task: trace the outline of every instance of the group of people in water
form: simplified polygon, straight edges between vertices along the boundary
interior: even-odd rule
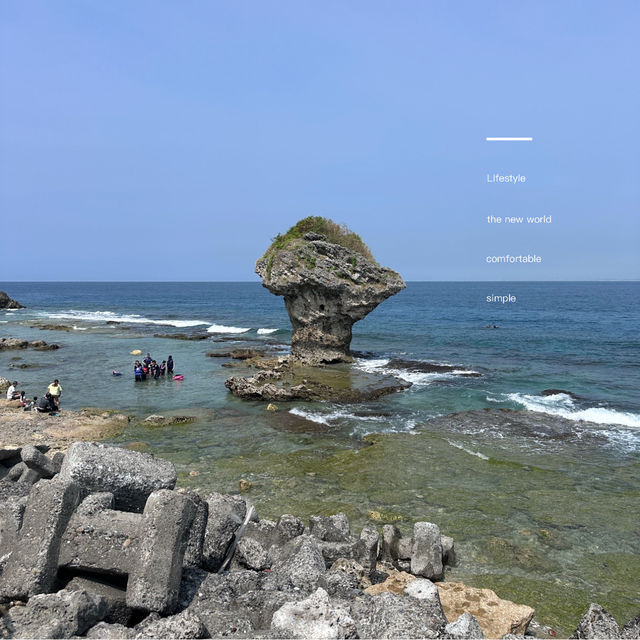
[[[60,409],[60,400],[62,388],[57,378],[47,388],[46,392],[40,399],[36,396],[31,399],[27,398],[25,390],[17,390],[18,382],[14,380],[7,390],[6,396],[7,400],[18,400],[25,411],[33,411],[45,413],[57,413]]]
[[[147,377],[156,379],[156,380],[165,375],[173,377],[174,367],[174,361],[171,355],[169,355],[167,360],[162,360],[160,364],[147,353],[145,357],[142,361],[136,360],[134,364],[134,376],[136,381],[142,381],[147,379]]]

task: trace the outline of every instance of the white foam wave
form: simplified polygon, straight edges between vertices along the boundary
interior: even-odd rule
[[[415,386],[425,386],[430,384],[436,380],[450,379],[462,376],[467,376],[478,373],[477,371],[457,369],[445,372],[424,372],[412,371],[387,367],[390,359],[357,359],[355,363],[356,367],[368,373],[382,373],[400,378],[411,383]]]
[[[629,412],[624,412],[602,407],[595,407],[583,409],[577,408],[571,397],[565,394],[558,394],[546,396],[536,396],[517,393],[507,394],[508,399],[523,406],[528,410],[558,416],[575,421],[586,421],[599,424],[616,425],[634,428],[640,428],[640,415]]]
[[[489,457],[479,452],[474,451],[455,441],[447,440],[450,445],[463,451],[469,454],[479,458],[483,460],[489,460]]]
[[[381,422],[385,420],[385,416],[367,415],[356,415],[343,409],[340,409],[324,413],[309,411],[296,407],[289,410],[289,413],[296,415],[311,421],[329,426],[334,422],[338,420],[351,419],[360,421],[375,422]]]
[[[82,331],[87,330],[87,327],[81,327],[74,325],[71,327],[75,330]]]
[[[326,417],[321,414],[314,412],[306,411],[302,409],[297,408],[293,408],[289,410],[290,414],[296,415],[310,421],[329,426],[329,422]]]
[[[5,320],[0,320],[0,323],[9,323],[9,321]]]
[[[131,324],[145,324],[183,328],[210,324],[206,321],[197,320],[153,319],[147,318],[138,314],[119,314],[109,311],[95,311],[69,310],[64,312],[50,313],[43,314],[50,319],[71,320],[85,320],[95,322],[117,322]]]
[[[389,363],[389,359],[356,359],[355,363],[358,368],[366,372],[373,373],[378,372]]]
[[[251,330],[248,328],[242,328],[230,326],[221,325],[217,324],[213,324],[207,328],[207,332],[216,334],[221,333],[236,334],[245,333]]]
[[[274,328],[260,328],[256,331],[258,335],[268,335],[274,333],[278,331],[278,329]]]

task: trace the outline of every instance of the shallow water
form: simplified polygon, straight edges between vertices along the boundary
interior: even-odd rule
[[[170,458],[178,465],[181,485],[236,492],[240,478],[253,482],[249,494],[263,517],[346,511],[356,528],[366,522],[395,523],[408,535],[415,520],[430,519],[455,538],[460,562],[447,577],[495,589],[500,596],[535,606],[539,619],[569,634],[590,601],[599,601],[622,621],[640,610],[638,587],[640,542],[639,497],[640,405],[636,391],[640,383],[639,284],[519,283],[504,285],[521,300],[515,310],[482,305],[482,298],[497,287],[481,283],[413,283],[354,327],[354,349],[371,352],[353,365],[355,370],[388,372],[391,357],[459,366],[454,373],[425,373],[410,367],[392,372],[415,383],[411,389],[361,406],[298,402],[272,413],[261,403],[239,401],[225,392],[224,379],[243,370],[223,368],[223,360],[205,357],[205,351],[268,343],[285,353],[290,334],[282,302],[254,283],[0,285],[30,309],[11,313],[0,312],[0,334],[58,342],[64,347],[56,352],[0,351],[0,374],[17,380],[37,396],[55,376],[62,380],[64,407],[100,406],[120,409],[141,418],[152,413],[197,415],[198,423],[154,429],[135,422],[115,441]],[[137,348],[162,360],[171,352],[186,380],[132,381],[130,350]],[[208,333],[208,339],[196,342],[153,337],[153,333]],[[30,328],[45,322],[77,327],[66,332]],[[565,394],[541,395],[544,388],[572,391],[577,399]],[[462,368],[479,372],[481,377],[464,377]],[[18,364],[38,364],[39,368],[16,369]],[[112,368],[125,373],[113,378]]]

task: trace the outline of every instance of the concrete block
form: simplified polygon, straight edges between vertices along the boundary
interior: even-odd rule
[[[194,503],[195,511],[195,515],[189,531],[186,549],[184,557],[184,565],[196,567],[202,565],[203,555],[203,548],[209,512],[209,505],[202,497],[195,492],[191,491],[186,491],[182,494]]]
[[[141,512],[150,494],[158,489],[172,489],[176,482],[176,471],[174,465],[168,461],[157,458],[151,455],[97,443],[77,442],[71,445],[63,461],[59,475],[62,480],[72,481],[88,492],[101,492],[108,491],[114,494],[116,508],[128,511]]]
[[[53,477],[57,472],[55,464],[47,456],[42,453],[35,447],[31,445],[23,446],[21,453],[21,459],[29,468],[38,472],[41,477],[48,479]]]
[[[58,568],[58,558],[62,536],[80,499],[80,491],[78,486],[72,483],[65,483],[56,479],[40,481],[32,488],[24,514],[23,521],[14,549],[0,578],[0,594],[14,598],[25,598],[38,594],[50,592],[54,584]]]
[[[411,559],[411,573],[420,576],[433,580],[440,580],[443,576],[443,565],[442,560],[443,556],[441,538],[439,527],[433,523],[423,522],[418,522],[414,524],[413,541],[413,545]]]
[[[160,490],[151,494],[145,507],[140,532],[140,548],[130,572],[127,589],[127,603],[130,607],[144,609],[161,613],[170,613],[175,607],[178,601],[183,561],[187,543],[189,529],[195,516],[196,508],[193,501],[182,494],[166,490]]]
[[[143,516],[139,514],[106,509],[91,514],[77,513],[73,515],[62,537],[59,564],[61,568],[94,572],[118,576],[126,576],[130,571],[140,550],[139,535]]]

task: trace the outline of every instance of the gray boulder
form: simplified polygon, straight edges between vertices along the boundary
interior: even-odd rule
[[[319,638],[333,639],[357,637],[355,621],[350,617],[348,608],[343,605],[331,603],[328,594],[322,588],[318,588],[314,593],[304,600],[298,602],[286,604],[274,613],[271,624],[271,629],[276,635],[281,634],[287,638],[298,638],[312,640]]]
[[[640,614],[632,619],[624,625],[620,636],[624,639],[636,639],[640,638]]]
[[[332,542],[347,542],[351,541],[351,537],[349,523],[347,517],[344,513],[339,513],[331,516],[311,516],[309,520],[310,524],[310,534],[323,541]]]
[[[105,581],[100,580],[94,576],[76,576],[66,585],[65,589],[67,592],[78,591],[84,591],[94,596],[104,599],[107,609],[103,619],[105,623],[123,625],[127,625],[131,619],[133,610],[126,605],[126,592],[124,588],[117,587]]]
[[[206,627],[197,615],[189,611],[186,611],[164,618],[152,614],[133,629],[137,632],[133,637],[137,640],[152,639],[193,639],[208,638],[208,633]]]
[[[16,464],[9,468],[6,477],[7,480],[16,482],[20,479],[24,472],[28,470],[28,468],[24,462],[20,461],[20,462]]]
[[[276,524],[276,537],[274,540],[274,544],[285,544],[294,538],[304,533],[304,525],[302,521],[293,515],[287,514],[283,514],[278,520]]]
[[[208,506],[208,517],[203,544],[202,557],[202,567],[210,571],[217,571],[220,567],[227,551],[234,538],[236,532],[241,525],[246,515],[247,505],[244,499],[234,496],[212,493],[206,499]]]
[[[271,567],[272,561],[270,554],[261,543],[252,538],[242,537],[238,543],[235,551],[234,560],[238,565],[244,568],[260,571]]]
[[[243,538],[251,539],[259,543],[265,550],[269,550],[270,547],[275,544],[284,544],[284,542],[280,542],[277,527],[277,523],[273,521],[264,519],[256,522],[249,522],[246,527],[243,536]]]
[[[390,593],[382,593],[369,598],[361,598],[356,600],[351,607],[351,614],[356,622],[357,630],[360,638],[375,638],[384,639],[407,638],[438,638],[443,634],[446,623],[446,619],[443,613],[433,611],[429,605],[418,599],[400,596]]]
[[[571,638],[583,640],[599,639],[616,639],[621,637],[621,632],[614,618],[597,603],[592,603],[583,617]]]
[[[431,579],[440,580],[443,576],[443,567],[442,560],[443,556],[440,530],[436,524],[425,522],[418,522],[414,524],[413,539],[413,544],[411,558],[411,573],[415,575]]]
[[[396,526],[387,524],[382,527],[382,537],[380,553],[380,557],[381,561],[391,564],[399,558],[399,544],[402,537],[400,531]]]
[[[343,541],[327,541],[319,540],[318,543],[325,561],[327,568],[331,567],[339,558],[352,559],[362,566],[368,572],[375,570],[376,566],[378,551],[379,537],[377,530],[373,527],[364,527],[359,538],[349,536],[347,540]]]
[[[345,600],[349,600],[362,595],[362,592],[359,587],[359,580],[356,576],[341,570],[330,571],[320,578],[318,585],[323,588],[330,596],[340,598]]]
[[[295,538],[284,546],[277,561],[272,568],[273,576],[279,589],[286,591],[296,589],[309,593],[315,590],[319,579],[326,572],[325,562],[315,537],[303,535]]]
[[[86,632],[85,637],[97,640],[128,640],[133,638],[136,634],[136,633],[133,629],[117,623],[112,623],[100,622]]]
[[[104,618],[108,610],[107,605],[103,598],[84,591],[71,591],[63,590],[54,594],[42,594],[31,597],[25,607],[12,607],[4,618],[0,619],[0,629],[4,629],[5,637],[22,638],[70,638],[76,635],[81,635],[91,627]]]
[[[31,445],[23,446],[21,453],[21,459],[29,469],[34,470],[43,478],[52,478],[58,471],[58,470],[52,460],[42,453],[35,447]]]
[[[484,635],[475,617],[467,612],[463,612],[454,622],[450,623],[445,626],[445,637],[454,640],[461,640],[484,639]]]
[[[88,492],[110,492],[114,494],[116,508],[126,511],[141,512],[152,492],[162,489],[174,489],[177,477],[175,467],[171,462],[143,453],[97,443],[77,442],[71,445],[62,464],[59,476],[61,480],[75,483]]]
[[[34,469],[28,468],[23,471],[23,472],[18,480],[19,482],[24,483],[30,485],[34,485],[42,479],[42,475]]]
[[[244,570],[218,574],[210,574],[193,569],[185,570],[181,587],[180,606],[186,606],[187,610],[198,616],[208,630],[211,637],[230,635],[233,629],[251,631],[254,627],[247,607],[240,607],[238,603],[245,594],[262,594],[262,583],[264,575],[254,571]],[[256,597],[250,596],[249,601],[255,603]]]
[[[456,564],[456,557],[455,550],[454,539],[448,536],[441,535],[441,539],[443,556],[443,564],[454,567]]]

